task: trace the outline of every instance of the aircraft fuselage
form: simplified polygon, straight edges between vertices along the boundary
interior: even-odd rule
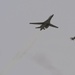
[[[35,24],[42,25],[40,27],[36,27],[36,28],[40,28],[40,30],[44,29],[44,31],[46,27],[47,28],[50,26],[55,28],[59,28],[58,27],[50,23],[51,20],[54,15],[54,14],[50,16],[46,21],[42,22],[34,23],[29,23],[31,24]]]

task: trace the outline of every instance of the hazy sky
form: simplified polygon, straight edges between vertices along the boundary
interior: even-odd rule
[[[73,41],[69,38],[75,36],[75,1],[73,0],[0,0],[0,75],[73,75],[71,74],[75,75],[75,41]],[[35,29],[36,25],[31,25],[28,23],[33,22],[45,21],[51,14],[54,14],[54,16],[51,21],[51,23],[59,27],[58,29],[57,29],[50,27],[44,31],[45,30],[40,31],[39,29]]]

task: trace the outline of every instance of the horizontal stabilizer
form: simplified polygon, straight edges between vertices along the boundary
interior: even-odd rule
[[[38,28],[42,28],[40,27],[36,27],[36,29]]]

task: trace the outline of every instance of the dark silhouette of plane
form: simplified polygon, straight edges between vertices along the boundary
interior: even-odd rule
[[[35,24],[42,25],[40,27],[36,27],[36,28],[40,28],[40,30],[44,29],[44,31],[46,27],[47,28],[50,26],[55,28],[59,28],[58,27],[50,23],[52,18],[54,15],[54,14],[50,16],[46,21],[42,22],[34,23],[29,23],[31,24]]]
[[[71,40],[75,40],[75,37],[71,37]]]

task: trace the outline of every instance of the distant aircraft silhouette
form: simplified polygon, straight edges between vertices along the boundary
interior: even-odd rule
[[[50,26],[55,28],[59,28],[58,27],[50,23],[51,20],[54,15],[54,14],[50,16],[46,21],[42,22],[34,23],[29,23],[32,24],[39,24],[37,25],[43,24],[39,27],[35,27],[38,28],[40,28],[40,30],[44,29],[44,31],[46,27],[47,28]]]
[[[75,40],[75,37],[71,37],[71,40]]]

